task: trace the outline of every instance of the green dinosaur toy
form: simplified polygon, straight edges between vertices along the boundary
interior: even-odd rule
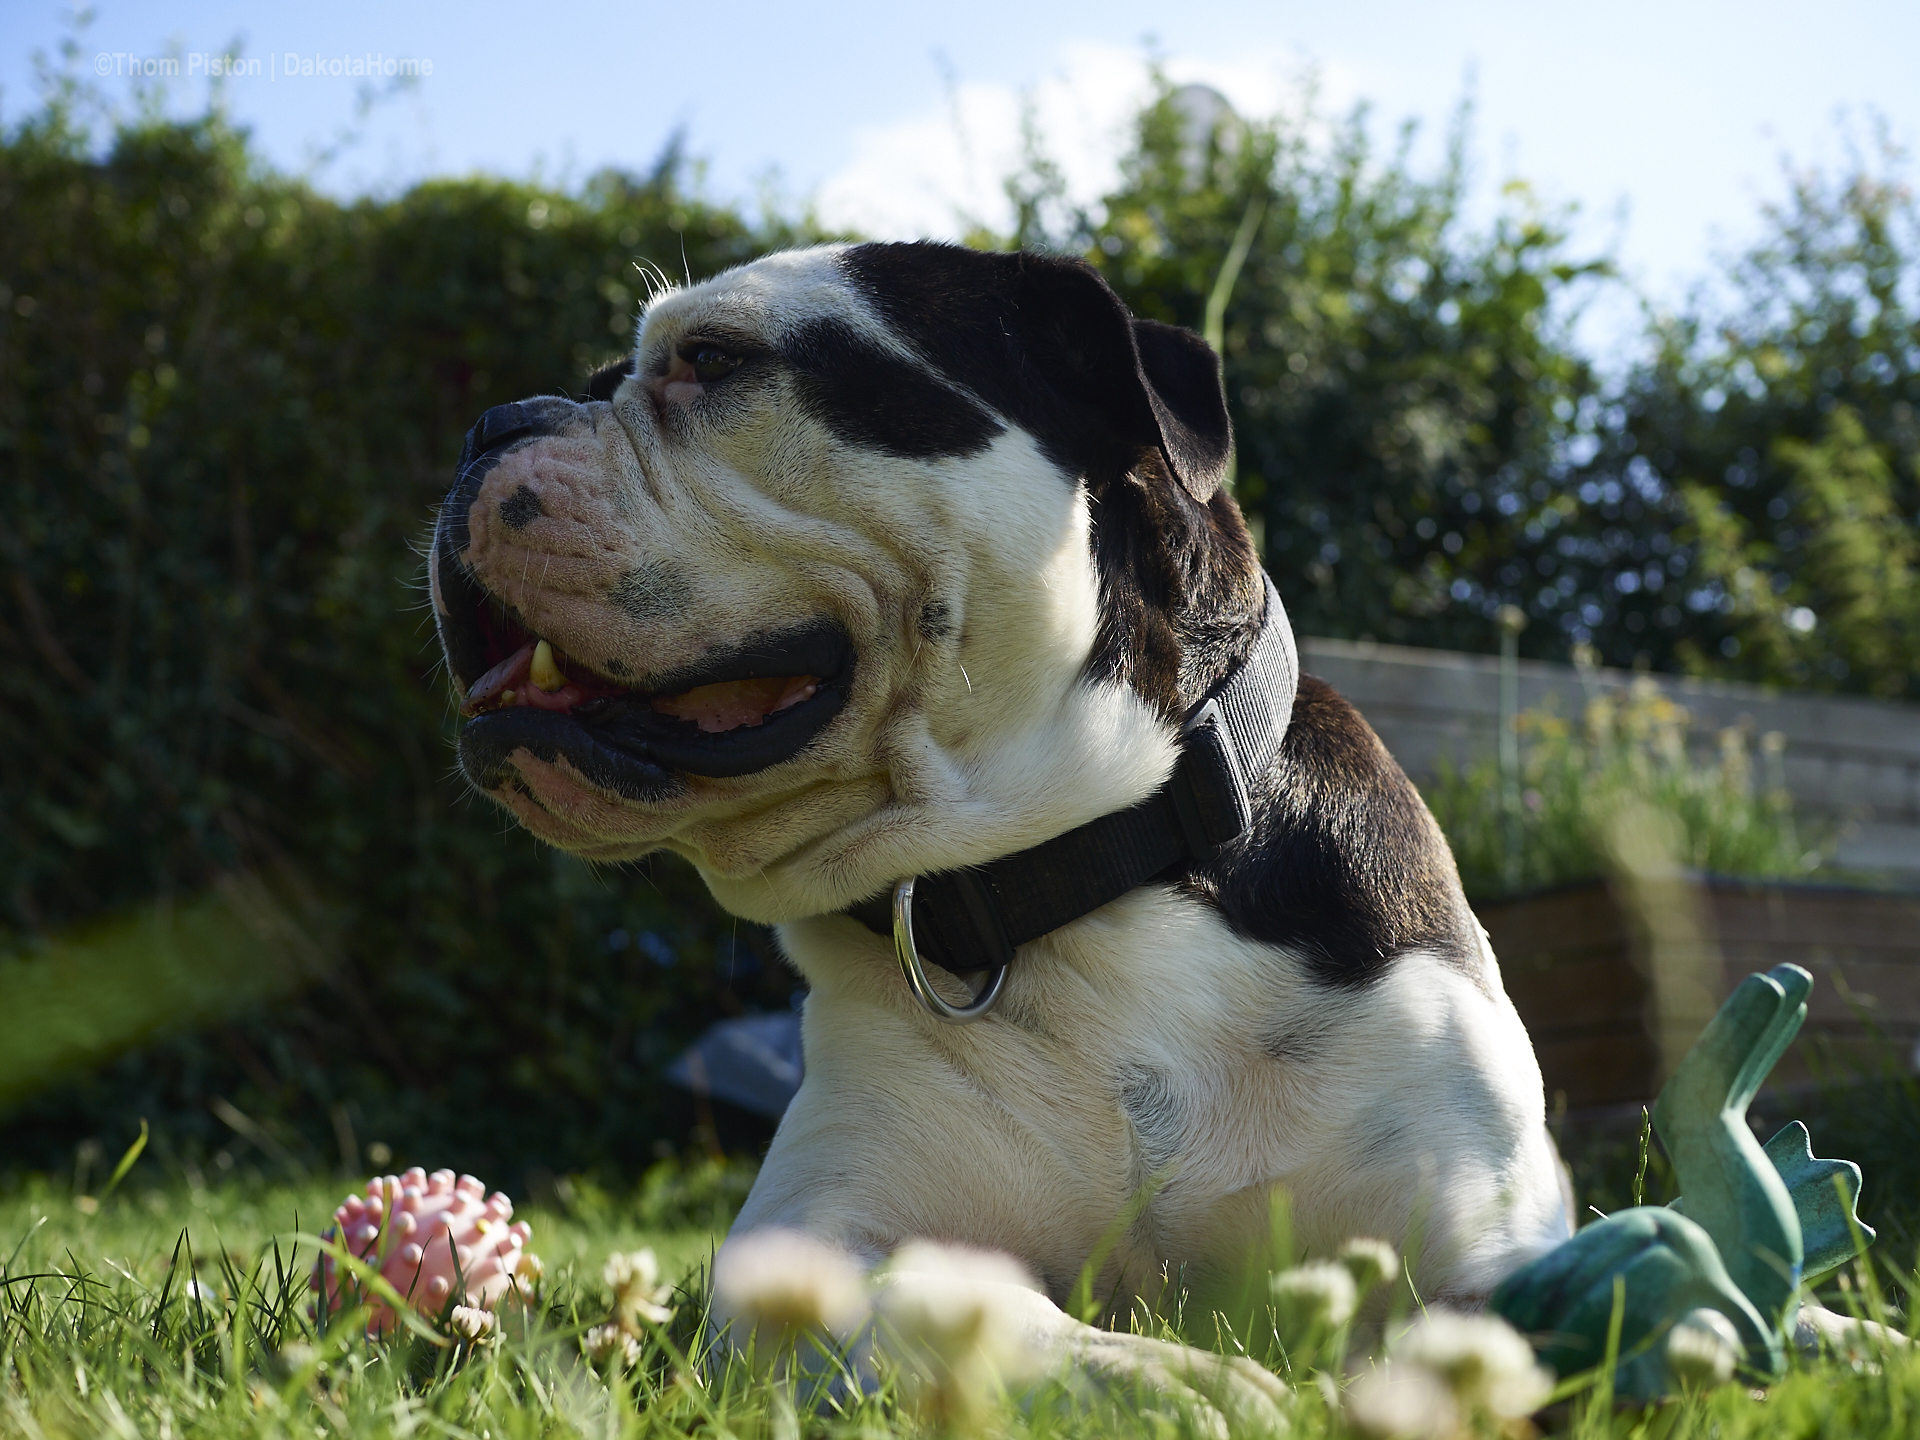
[[[1785,965],[1746,979],[1716,1014],[1666,1085],[1652,1110],[1653,1122],[1677,1172],[1684,1197],[1669,1207],[1635,1207],[1601,1219],[1503,1282],[1492,1297],[1491,1308],[1532,1337],[1542,1360],[1564,1377],[1603,1364],[1619,1281],[1621,1317],[1615,1392],[1646,1400],[1678,1388],[1668,1364],[1667,1340],[1675,1325],[1706,1323],[1742,1346],[1747,1366],[1764,1375],[1778,1374],[1784,1363],[1782,1336],[1793,1320],[1802,1286],[1853,1257],[1856,1230],[1870,1242],[1874,1235],[1854,1217],[1861,1172],[1848,1162],[1814,1159],[1805,1126],[1791,1123],[1762,1148],[1746,1125],[1746,1108],[1803,1023],[1813,978],[1800,967]]]

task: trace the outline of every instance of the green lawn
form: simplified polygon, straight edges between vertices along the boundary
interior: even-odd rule
[[[904,1435],[940,1428],[907,1412],[890,1389],[795,1414],[788,1390],[734,1367],[688,1368],[672,1352],[694,1342],[711,1228],[646,1229],[621,1217],[635,1207],[590,1193],[567,1208],[523,1208],[548,1271],[539,1309],[476,1350],[419,1339],[372,1344],[351,1327],[318,1331],[307,1313],[311,1245],[294,1237],[321,1224],[346,1189],[338,1180],[282,1186],[242,1180],[211,1189],[163,1188],[111,1196],[88,1214],[64,1191],[38,1184],[0,1199],[0,1286],[0,1436],[453,1436],[492,1440],[525,1435]],[[1806,1363],[1763,1395],[1738,1382],[1648,1412],[1602,1411],[1583,1395],[1540,1420],[1548,1432],[1597,1436],[1920,1435],[1920,1362],[1898,1355],[1884,1361]],[[1214,1418],[1165,1400],[1050,1383],[971,1422],[988,1435],[1209,1434]],[[607,1253],[648,1246],[659,1254],[665,1278],[692,1284],[677,1300],[678,1316],[625,1376],[597,1368],[582,1355],[580,1335],[609,1318],[613,1299],[600,1275]],[[1288,1430],[1306,1437],[1345,1435],[1333,1383],[1296,1375]],[[1526,1426],[1481,1420],[1470,1433],[1522,1435]],[[202,1298],[184,1295],[189,1253]]]

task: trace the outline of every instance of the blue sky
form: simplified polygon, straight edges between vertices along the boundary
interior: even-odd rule
[[[645,166],[680,125],[715,194],[750,198],[770,184],[787,200],[813,199],[828,218],[889,234],[954,232],[960,212],[996,221],[997,180],[1016,143],[1022,104],[1033,105],[1078,188],[1092,196],[1109,175],[1150,42],[1176,79],[1211,82],[1249,112],[1298,103],[1303,76],[1315,73],[1323,102],[1335,109],[1370,100],[1383,126],[1415,116],[1437,133],[1464,92],[1474,94],[1478,192],[1484,205],[1506,178],[1526,177],[1548,201],[1579,203],[1583,243],[1612,248],[1645,291],[1670,303],[1726,249],[1751,233],[1760,200],[1780,192],[1779,158],[1834,163],[1877,111],[1908,146],[1920,140],[1920,7],[1914,0],[1829,0],[1825,5],[1622,0],[1604,7],[1530,4],[1071,3],[971,0],[965,6],[870,3],[546,6],[474,0],[456,7],[354,0],[298,8],[238,0],[101,0],[82,40],[82,65],[122,92],[130,57],[221,55],[238,43],[273,74],[230,81],[231,105],[278,163],[307,168],[352,124],[358,81],[285,76],[285,57],[377,56],[431,61],[432,75],[376,108],[356,143],[313,173],[332,190],[393,189],[425,174],[481,170],[567,181],[604,164]],[[32,57],[71,33],[71,6],[56,0],[8,0],[0,14],[0,115],[16,119],[34,99]],[[178,83],[182,105],[205,93],[198,77]]]

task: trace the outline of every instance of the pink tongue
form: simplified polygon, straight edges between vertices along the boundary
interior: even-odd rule
[[[654,711],[695,722],[705,734],[761,725],[771,715],[812,697],[817,692],[818,677],[802,675],[723,682],[696,688],[677,695],[655,698],[651,703]],[[469,690],[462,709],[469,716],[499,705],[525,706],[564,711],[588,697],[588,691],[572,681],[549,693],[532,684],[530,672],[536,643],[530,641],[488,670]]]
[[[488,670],[469,690],[463,708],[467,714],[473,714],[490,704],[505,691],[510,689],[521,690],[529,689],[528,676],[536,642],[529,641],[518,650]]]
[[[739,728],[759,726],[771,715],[810,698],[817,691],[818,679],[811,675],[720,682],[651,701],[654,711],[695,722],[703,733],[719,733]]]
[[[472,687],[463,706],[463,713],[473,715],[495,707],[528,707],[564,712],[588,698],[590,691],[570,680],[554,691],[544,691],[531,680],[531,669],[536,643],[529,642],[487,671]]]

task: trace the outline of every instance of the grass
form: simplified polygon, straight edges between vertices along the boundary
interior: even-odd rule
[[[344,1191],[337,1180],[290,1185],[239,1179],[213,1189],[172,1186],[105,1197],[87,1214],[67,1191],[39,1182],[0,1200],[0,1436],[441,1436],[496,1440],[522,1436],[907,1436],[941,1428],[916,1417],[890,1383],[795,1409],[791,1389],[734,1364],[697,1363],[703,1275],[715,1234],[708,1227],[643,1228],[620,1203],[524,1209],[548,1272],[539,1306],[478,1348],[419,1338],[369,1343],[354,1324],[318,1328],[307,1312],[313,1243],[296,1237],[317,1227]],[[1613,1410],[1588,1391],[1548,1412],[1540,1422],[1547,1431],[1581,1437],[1910,1436],[1920,1431],[1920,1360],[1901,1354],[1804,1362],[1762,1394],[1738,1381],[1649,1410]],[[1157,1396],[1052,1382],[970,1423],[986,1434],[1024,1437],[1212,1433],[1213,1418]],[[579,1337],[608,1318],[613,1301],[599,1274],[608,1251],[653,1246],[667,1276],[683,1283],[676,1321],[654,1335],[638,1367],[624,1374],[597,1368],[583,1356]],[[1303,1437],[1345,1435],[1335,1382],[1312,1375],[1298,1354],[1288,1432]],[[1916,1281],[1882,1267],[1874,1283],[1897,1299]],[[1525,1430],[1482,1418],[1470,1433],[1518,1436]]]

